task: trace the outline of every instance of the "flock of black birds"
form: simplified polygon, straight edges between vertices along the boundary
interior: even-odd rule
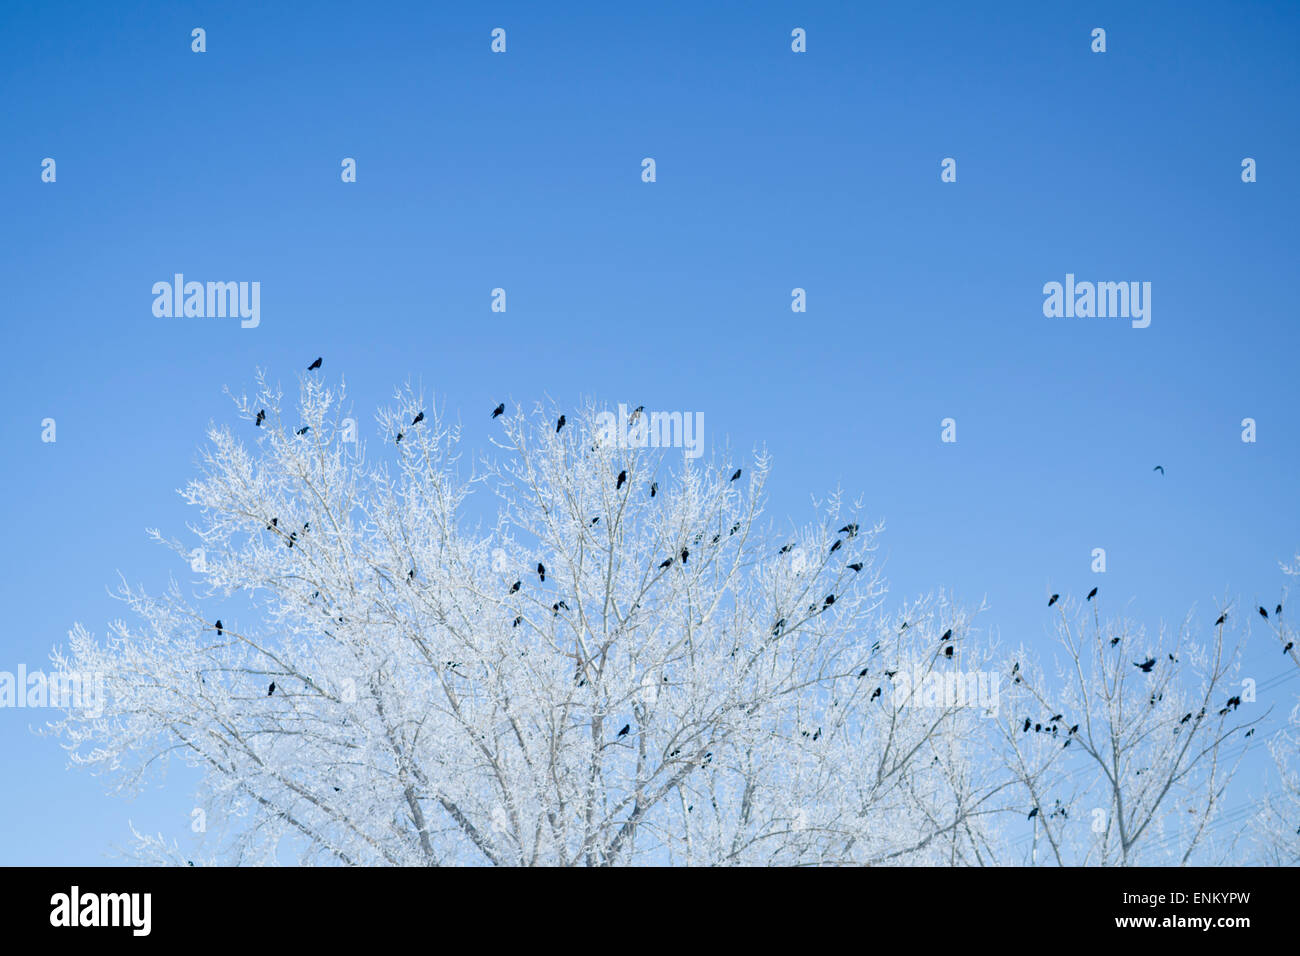
[[[1036,732],[1058,737],[1064,718],[1063,714],[1055,714],[1046,723],[1026,717],[1023,721],[1021,733]],[[279,532],[290,549],[298,538],[297,531],[285,536],[278,526],[278,518],[273,517],[266,526],[266,530]],[[953,659],[952,629],[948,628],[940,637],[945,659]],[[1158,662],[1154,657],[1148,657],[1132,665],[1145,674],[1151,674]],[[1218,712],[1223,717],[1241,705],[1241,698],[1233,695]],[[858,535],[858,523],[848,523],[837,531],[851,539]],[[1077,723],[1068,727],[1063,747],[1068,748],[1080,729]],[[780,637],[788,624],[783,616],[772,627],[772,637]],[[626,469],[616,476],[615,491],[621,490],[628,480]],[[500,403],[492,410],[490,418],[495,419],[505,414],[505,403]],[[1188,711],[1174,728],[1175,734],[1194,717]],[[553,615],[570,608],[562,599],[552,605]],[[620,740],[630,734],[632,726],[628,722],[618,732],[615,739]],[[821,611],[833,606],[836,599],[833,593],[823,599]],[[254,424],[259,428],[266,419],[265,408],[256,413]],[[1019,662],[1015,662],[1012,671],[1013,683],[1021,683]],[[546,568],[540,561],[536,569],[540,582],[546,582]],[[566,415],[560,414],[554,432],[559,433],[567,424]],[[679,551],[680,562],[685,565],[690,557],[689,549],[684,546]],[[668,570],[675,562],[671,555],[659,564],[659,570]],[[308,367],[309,372],[323,367],[323,357],[317,357]],[[845,540],[837,537],[828,553],[833,554],[843,546]],[[425,420],[425,412],[419,411],[409,427],[415,427]],[[634,423],[644,410],[644,406],[638,406],[629,418],[629,423]],[[777,554],[784,555],[796,548],[793,542],[782,546]],[[856,573],[864,568],[863,562],[854,562],[845,566]],[[882,685],[876,687],[869,698],[873,701],[883,696]],[[517,579],[509,589],[510,595],[520,591],[523,582]],[[649,498],[656,497],[658,489],[657,481],[649,484]],[[1048,607],[1054,606],[1060,599],[1060,593],[1052,593],[1048,601]],[[1227,611],[1223,611],[1215,622],[1215,626],[1223,626],[1227,619]],[[1098,587],[1093,587],[1087,594],[1085,600],[1090,602],[1098,595]],[[1050,816],[1069,816],[1057,800],[1058,807]],[[224,633],[224,623],[219,618],[214,625],[218,636]],[[1163,698],[1163,692],[1150,695],[1152,707]],[[730,478],[730,482],[738,481],[742,475],[742,469],[737,468]],[[1261,605],[1257,611],[1262,618],[1269,621],[1269,612]],[[857,672],[857,678],[862,679],[870,673],[868,665]],[[299,436],[307,435],[311,428],[304,425],[295,432]],[[1030,820],[1039,815],[1039,807],[1033,807],[1027,815]],[[267,696],[273,696],[277,685],[273,680],[268,687]],[[524,618],[520,615],[513,618],[512,627],[518,627]],[[1295,642],[1287,642],[1282,653],[1290,653]],[[1273,614],[1280,619],[1283,609],[1279,602]],[[1113,648],[1121,642],[1117,635],[1108,642]],[[1206,711],[1203,707],[1195,717],[1198,722],[1204,718]],[[807,609],[811,615],[819,610],[815,602]],[[399,431],[395,439],[398,444],[404,439],[404,432]],[[819,727],[810,739],[817,740],[822,735]],[[885,675],[891,679],[898,671],[885,670]],[[904,621],[899,633],[905,632],[910,625]],[[408,575],[408,580],[414,580],[415,572],[413,568]],[[600,520],[598,515],[590,521],[594,527]],[[739,528],[739,522],[730,529],[733,535]],[[1153,470],[1164,473],[1164,467],[1157,465]],[[1252,727],[1244,736],[1250,737],[1255,731]],[[721,535],[715,535],[712,543],[717,543]],[[303,526],[304,533],[310,530],[308,523]],[[801,731],[803,736],[810,737],[809,731]],[[1172,652],[1168,659],[1177,662]],[[577,677],[581,677],[582,669],[580,664]]]

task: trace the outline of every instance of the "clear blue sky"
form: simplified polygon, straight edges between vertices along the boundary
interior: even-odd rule
[[[123,609],[106,595],[120,571],[156,593],[177,566],[143,529],[183,535],[188,514],[174,492],[191,476],[206,425],[232,417],[222,386],[247,389],[259,364],[287,385],[319,353],[329,374],[346,376],[362,422],[408,377],[434,390],[480,448],[496,402],[583,398],[703,412],[708,443],[773,452],[772,515],[809,518],[808,495],[842,485],[888,523],[882,551],[895,598],[942,586],[992,609],[981,621],[1008,643],[1045,641],[1048,589],[1078,596],[1100,583],[1107,610],[1176,623],[1194,603],[1207,626],[1225,589],[1251,603],[1279,600],[1279,562],[1300,547],[1296,294],[1300,11],[1295,4],[825,4],[813,3],[497,4],[458,12],[443,4],[69,3],[7,1],[0,10],[0,277],[3,284],[1,670],[42,667],[76,620],[98,633]],[[30,734],[43,712],[0,709],[0,863],[97,863],[136,826],[186,837],[192,784],[182,773],[135,802],[105,797],[94,777],[67,769],[56,743]],[[1152,282],[1153,324],[1141,331],[1118,319],[1045,319],[1041,286],[1065,277]],[[178,271],[196,280],[260,280],[262,323],[153,317],[151,286]],[[1262,680],[1285,669],[1275,645],[1257,630],[1249,671]],[[1107,548],[1109,573],[1090,574],[1091,548]],[[340,183],[341,158],[357,158],[358,183]],[[939,421],[957,419],[958,443],[940,444]],[[506,287],[510,311],[491,314],[489,293]],[[493,27],[508,30],[508,53],[488,51]],[[957,158],[958,183],[941,184],[939,162]],[[807,315],[789,311],[794,286],[808,290]],[[1239,422],[1258,420],[1258,444],[1242,444]],[[1090,30],[1105,27],[1109,52],[1090,52]],[[808,53],[790,52],[792,28],[808,30]],[[207,29],[207,53],[190,52],[191,28]],[[1241,183],[1240,161],[1256,158],[1259,182]],[[57,419],[57,444],[40,442],[44,417]],[[657,159],[658,182],[640,181],[644,156]],[[57,183],[39,180],[45,156],[57,159]]]

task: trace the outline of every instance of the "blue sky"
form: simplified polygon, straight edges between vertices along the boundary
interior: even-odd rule
[[[1300,548],[1295,302],[1300,9],[1286,4],[816,4],[497,4],[455,12],[433,4],[85,4],[7,2],[0,13],[0,277],[4,290],[0,514],[5,529],[0,670],[41,668],[75,621],[98,633],[123,609],[106,594],[119,574],[159,592],[176,566],[143,529],[183,535],[188,514],[174,492],[191,476],[206,425],[233,417],[222,388],[250,389],[258,365],[287,385],[319,353],[330,375],[345,375],[362,422],[408,378],[435,392],[474,448],[486,447],[487,412],[499,401],[607,402],[703,412],[708,443],[774,454],[771,515],[810,519],[809,496],[841,486],[888,525],[881,549],[896,598],[942,586],[991,608],[981,622],[1009,643],[1046,641],[1049,591],[1080,596],[1099,583],[1106,610],[1177,623],[1194,604],[1208,626],[1225,591],[1249,605],[1280,600],[1279,562]],[[92,776],[67,770],[56,743],[30,733],[42,712],[0,709],[0,863],[98,863],[127,825],[185,836],[193,799],[184,773],[133,801],[105,797]],[[261,281],[261,326],[242,330],[235,319],[156,319],[150,286],[178,271],[193,279]],[[1042,286],[1069,273],[1081,279],[1152,282],[1152,322],[1044,318]],[[1261,681],[1285,670],[1275,644],[1257,628],[1246,669]],[[1108,573],[1089,573],[1092,548],[1107,548]],[[342,157],[357,158],[358,182],[339,182]],[[492,28],[507,29],[508,53],[489,52]],[[489,312],[492,288],[507,289],[508,313]],[[808,313],[790,312],[791,288],[807,289]],[[938,441],[942,418],[957,419],[957,443]],[[1258,183],[1240,181],[1242,157],[1258,160]],[[207,53],[190,52],[191,28],[207,29]],[[807,29],[808,53],[790,52],[792,28]],[[957,159],[958,182],[940,183],[942,158]],[[1240,441],[1242,418],[1258,420],[1258,443]],[[1090,30],[1107,29],[1107,53],[1090,52]],[[42,158],[56,158],[57,183],[40,182]],[[40,442],[43,418],[57,419],[57,443]],[[657,160],[657,183],[640,181],[645,156]]]

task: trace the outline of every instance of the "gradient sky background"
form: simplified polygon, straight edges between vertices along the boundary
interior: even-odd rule
[[[1249,606],[1281,600],[1280,562],[1300,550],[1296,308],[1300,9],[1296,4],[821,4],[815,3],[495,4],[460,10],[443,4],[63,3],[6,1],[0,13],[0,269],[5,321],[0,382],[1,670],[41,669],[76,621],[100,635],[124,609],[107,595],[119,572],[156,593],[187,569],[143,532],[184,536],[188,512],[174,491],[191,477],[208,422],[235,420],[223,388],[251,390],[257,365],[288,387],[318,353],[331,379],[343,374],[363,428],[373,438],[372,410],[409,378],[434,392],[472,451],[487,450],[488,412],[498,401],[604,402],[703,412],[708,443],[772,451],[771,517],[810,520],[809,495],[841,486],[888,526],[880,545],[894,600],[942,586],[991,609],[979,622],[1006,643],[1048,643],[1051,590],[1077,598],[1100,584],[1104,611],[1177,624],[1194,604],[1203,636],[1227,593]],[[66,767],[58,742],[32,734],[49,712],[0,709],[0,864],[98,863],[136,827],[187,841],[193,779],[179,772],[135,801],[105,796],[100,780]],[[1151,281],[1154,321],[1143,331],[1120,319],[1044,319],[1042,285],[1070,271],[1080,279]],[[263,321],[154,318],[151,286],[178,271],[195,280],[260,280]],[[1255,626],[1246,672],[1262,681],[1288,668],[1268,632]],[[1090,573],[1091,548],[1107,548],[1109,573]],[[940,183],[940,159],[958,159],[958,183]],[[340,183],[342,157],[358,159],[358,183]],[[940,419],[957,419],[958,443],[940,443]],[[508,53],[492,55],[489,32],[507,28]],[[807,315],[790,312],[793,287],[808,289]],[[1108,30],[1108,53],[1089,52],[1094,26]],[[507,288],[509,312],[488,311],[495,286]],[[1257,419],[1259,443],[1242,444],[1239,422]],[[790,52],[793,27],[808,30],[808,53]],[[644,156],[658,160],[658,183],[640,182]],[[1259,182],[1241,183],[1240,161],[1257,159]],[[192,27],[207,29],[207,53],[190,52]],[[57,159],[58,183],[40,182],[43,157]],[[1251,758],[1242,784],[1261,781],[1266,761]],[[57,419],[58,443],[40,442],[44,417]],[[1284,714],[1298,683],[1274,691]]]

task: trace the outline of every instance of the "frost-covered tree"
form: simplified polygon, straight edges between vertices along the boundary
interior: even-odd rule
[[[1267,743],[1279,781],[1277,787],[1269,791],[1254,822],[1259,845],[1264,862],[1274,865],[1300,865],[1300,695],[1292,694],[1287,714],[1287,724]],[[1300,635],[1287,618],[1283,604],[1277,604],[1266,620],[1287,664],[1300,668]],[[1282,571],[1289,576],[1300,576],[1300,552],[1291,565],[1283,565]]]
[[[1240,646],[1226,635],[1227,617],[1201,629],[1206,639],[1192,639],[1197,627],[1191,614],[1178,629],[1151,635],[1131,621],[1104,619],[1095,600],[1078,605],[1065,601],[1058,603],[1057,644],[1060,652],[1050,668],[1041,667],[1024,647],[1011,666],[1011,691],[1002,712],[1008,767],[1019,783],[1019,797],[1030,832],[1012,844],[1010,862],[1067,865],[1177,865],[1223,861],[1231,856],[1231,841],[1215,841],[1211,826],[1223,811],[1223,794],[1246,748],[1234,747],[1259,721],[1241,708],[1246,691],[1237,679]]]
[[[138,789],[176,758],[199,770],[207,826],[202,860],[229,863],[603,865],[636,864],[980,863],[995,859],[996,819],[1009,777],[987,751],[995,726],[987,697],[950,693],[954,676],[991,670],[968,614],[941,594],[887,613],[873,552],[879,530],[836,494],[819,503],[809,524],[780,533],[762,517],[769,462],[700,461],[612,436],[598,408],[513,410],[493,420],[498,444],[470,469],[461,461],[458,430],[408,388],[378,418],[379,442],[352,441],[343,391],[308,376],[291,408],[261,377],[255,397],[237,399],[238,427],[212,427],[200,475],[181,492],[196,513],[187,542],[162,537],[198,578],[156,596],[122,585],[133,620],[115,622],[103,643],[77,625],[56,665],[104,677],[104,713],[69,712],[57,726],[75,762],[104,772],[120,791]],[[137,850],[145,860],[182,862],[174,843],[143,837]]]

